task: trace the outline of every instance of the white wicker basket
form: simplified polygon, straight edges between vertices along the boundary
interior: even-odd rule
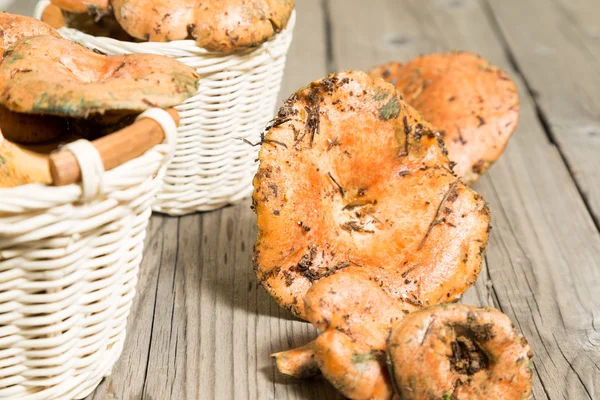
[[[81,161],[83,184],[57,187],[34,184],[0,190],[0,399],[80,399],[89,394],[109,372],[120,355],[124,343],[126,322],[135,292],[138,268],[141,260],[146,225],[151,214],[150,207],[175,146],[176,130],[173,123],[168,143],[157,145],[143,155],[103,174],[101,161],[93,146],[71,149]]]
[[[201,77],[198,94],[177,108],[182,118],[178,132],[178,144],[174,158],[167,170],[163,185],[157,196],[153,210],[172,215],[182,215],[198,211],[208,211],[238,202],[252,193],[252,178],[256,170],[257,147],[252,147],[237,138],[245,138],[253,142],[259,141],[260,133],[268,122],[273,117],[295,21],[295,12],[291,18],[286,29],[259,47],[230,54],[210,52],[197,46],[193,40],[184,40],[165,43],[146,42],[138,43],[120,41],[109,38],[91,36],[70,28],[62,28],[58,30],[64,37],[109,54],[150,53],[169,56],[197,69]],[[39,1],[34,15],[39,19],[49,0]]]

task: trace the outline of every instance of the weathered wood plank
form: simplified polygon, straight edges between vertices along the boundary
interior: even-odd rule
[[[279,98],[283,100],[307,84],[325,75],[327,71],[327,56],[325,22],[321,0],[300,0],[295,2],[297,18],[293,41],[288,55],[285,73]]]
[[[518,74],[512,69],[501,42],[491,26],[484,9],[478,0],[378,0],[367,3],[359,0],[331,0],[335,63],[341,69],[366,69],[377,63],[393,60],[404,60],[422,53],[459,48],[478,52],[506,70],[517,80],[522,99],[522,116],[519,128],[502,159],[476,187],[491,206],[494,227],[487,253],[488,270],[492,285],[479,280],[477,284],[478,301],[497,298],[500,308],[514,320],[529,339],[536,353],[535,362],[536,377],[534,394],[537,399],[548,398],[586,399],[597,398],[600,392],[600,334],[596,320],[600,313],[600,237],[561,156],[547,137],[537,118],[534,104]],[[514,37],[509,43],[519,42],[524,52],[528,42],[521,37]],[[511,6],[514,14],[519,13],[523,3],[514,1]],[[536,24],[531,29],[555,29],[551,25]]]
[[[146,370],[151,342],[156,295],[158,287],[159,276],[163,271],[163,263],[172,251],[174,237],[170,236],[170,232],[174,232],[177,225],[177,220],[158,217],[152,217],[149,225],[147,238],[145,242],[146,247],[143,262],[140,268],[136,290],[136,295],[128,322],[126,343],[122,355],[113,369],[112,375],[104,380],[98,388],[88,399],[92,400],[140,398],[144,388],[146,377]]]
[[[489,1],[489,15],[498,24],[497,29],[510,44],[510,53],[516,66],[526,79],[529,91],[534,94],[540,116],[547,125],[548,132],[559,147],[570,167],[572,172],[596,219],[596,223],[600,228],[600,172],[597,165],[600,154],[600,66],[600,3],[596,0],[533,0],[527,1],[512,0],[503,2]]]

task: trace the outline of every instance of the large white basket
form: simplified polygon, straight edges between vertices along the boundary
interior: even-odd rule
[[[181,215],[199,211],[207,211],[238,202],[252,193],[252,179],[257,167],[256,162],[258,147],[252,147],[238,139],[245,138],[254,143],[259,141],[260,133],[268,122],[273,117],[295,21],[295,12],[291,18],[286,29],[259,47],[230,54],[210,52],[197,46],[193,40],[183,40],[164,43],[147,42],[137,43],[119,41],[109,38],[91,36],[70,28],[62,28],[58,30],[64,37],[109,54],[148,53],[170,56],[196,69],[201,76],[198,94],[177,108],[182,118],[178,132],[178,144],[174,158],[167,170],[163,185],[157,196],[153,210],[172,215]],[[38,3],[35,14],[38,19],[50,1],[44,0]]]
[[[120,355],[124,343],[126,322],[135,292],[138,269],[141,260],[146,227],[151,213],[151,204],[162,179],[166,165],[175,147],[175,129],[173,125],[170,144],[157,145],[143,155],[109,172],[82,166],[83,184],[56,187],[34,184],[0,190],[0,398],[37,400],[60,399],[80,399],[89,394],[109,372]],[[87,162],[98,158],[97,153],[79,154]]]

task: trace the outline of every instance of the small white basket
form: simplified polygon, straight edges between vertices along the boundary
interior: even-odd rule
[[[196,69],[200,76],[198,94],[176,108],[182,118],[178,132],[178,143],[174,158],[167,170],[163,185],[158,194],[153,210],[171,215],[183,215],[198,211],[208,211],[238,202],[252,193],[252,179],[256,171],[258,147],[249,146],[238,138],[244,138],[254,143],[260,141],[260,133],[273,116],[284,71],[287,52],[292,39],[295,17],[294,11],[286,29],[264,44],[256,48],[230,53],[211,52],[197,46],[193,40],[183,40],[164,43],[150,42],[135,43],[88,35],[74,29],[62,28],[58,30],[64,37],[108,54],[149,53],[172,57]],[[39,19],[50,0],[43,0],[38,3],[34,15]]]
[[[36,184],[0,189],[0,398],[37,400],[60,399],[80,399],[87,396],[111,370],[122,351],[126,324],[134,295],[147,224],[151,213],[151,205],[175,146],[175,125],[167,135],[167,143],[155,146],[141,156],[105,173],[99,155],[91,145],[69,148],[80,162],[83,183],[59,187]]]

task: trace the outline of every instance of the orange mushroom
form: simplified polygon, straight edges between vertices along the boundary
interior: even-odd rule
[[[198,76],[194,69],[168,57],[140,54],[117,56],[108,56],[97,53],[71,41],[49,36],[38,36],[19,41],[6,51],[4,59],[0,64],[0,85],[3,89],[0,95],[0,103],[10,110],[15,112],[80,117],[96,113],[102,114],[108,111],[142,111],[154,106],[166,108],[179,104],[196,93]]]
[[[381,289],[377,283],[355,275],[337,274],[322,279],[309,290],[304,301],[308,320],[322,332],[316,340],[300,348],[273,354],[280,372],[300,379],[320,373],[347,398],[354,400],[388,400],[394,398],[394,391],[405,399],[527,399],[531,391],[531,351],[524,337],[517,333],[507,316],[494,309],[446,303],[418,311],[403,309]]]
[[[371,71],[371,75],[382,78],[394,84],[406,102],[421,112],[424,118],[443,131],[445,144],[448,150],[450,160],[456,163],[454,170],[468,184],[472,184],[489,169],[502,153],[509,139],[516,128],[519,116],[519,102],[518,93],[515,85],[508,75],[479,56],[468,52],[453,52],[427,55],[418,57],[405,64],[394,62],[377,67]]]
[[[305,299],[307,318],[322,333],[316,340],[300,348],[273,354],[279,371],[297,378],[303,378],[321,373],[339,391],[347,398],[355,400],[380,399],[391,400],[395,391],[403,399],[515,399],[527,399],[531,389],[531,351],[525,339],[519,334],[506,316],[497,310],[449,303],[433,306],[419,311],[403,309],[381,289],[377,283],[355,275],[336,274],[322,279],[309,290]]]
[[[457,304],[445,304],[432,307],[413,313],[394,325],[389,336],[387,349],[388,363],[395,389],[401,399],[410,400],[431,399],[496,399],[501,400],[530,399],[532,384],[532,352],[525,338],[518,333],[508,317],[499,311],[491,308],[480,308]]]
[[[377,283],[357,275],[345,274],[336,274],[322,279],[309,290],[304,300],[306,309],[307,319],[322,332],[316,340],[298,349],[281,352],[272,355],[280,372],[299,378],[303,378],[321,373],[330,383],[346,397],[352,399],[391,399],[393,392],[392,385],[385,364],[386,340],[393,323],[402,319],[407,312],[418,309],[414,306],[401,306],[386,294]]]
[[[22,143],[36,143],[46,141],[55,137],[57,132],[66,128],[66,122],[56,118],[49,118],[41,116],[32,116],[14,113],[4,107],[0,106],[0,123],[7,138],[11,140],[18,139]],[[42,22],[34,18],[2,12],[0,15],[0,50],[2,53],[19,40],[25,37],[41,35],[47,35],[59,38],[61,36],[53,28]],[[24,134],[13,137],[12,132],[21,132]],[[14,74],[18,73],[18,70],[14,70]]]
[[[35,36],[21,39],[4,52],[4,58],[0,63],[0,116],[0,126],[5,137],[12,141],[20,143],[38,143],[55,138],[65,133],[71,127],[76,128],[78,134],[83,132],[87,123],[97,129],[103,124],[112,124],[118,129],[120,119],[153,107],[168,108],[179,104],[196,93],[198,76],[194,69],[167,57],[146,55],[104,56],[71,41],[51,36]]]
[[[60,36],[57,31],[48,25],[34,18],[18,15],[11,14],[4,12],[0,12],[0,58],[2,53],[21,38],[40,35],[47,35],[59,38]]]
[[[43,183],[48,184],[52,181],[48,165],[48,159],[46,154],[31,151],[15,144],[5,139],[0,132],[0,188],[11,187],[32,183]]]
[[[312,285],[325,277],[335,274],[353,275],[375,282],[404,310],[457,299],[475,281],[481,266],[490,218],[488,209],[482,198],[453,175],[436,130],[400,98],[392,85],[361,72],[342,72],[313,83],[289,98],[264,138],[259,157],[260,165],[254,180],[253,204],[258,216],[258,237],[255,247],[255,269],[260,282],[278,303],[302,318],[307,318],[303,300]]]
[[[295,5],[295,0],[215,0],[208,2],[200,0],[101,0],[90,1],[86,0],[52,0],[52,3],[67,11],[83,13],[89,11],[91,3],[93,12],[112,10],[117,20],[126,32],[135,38],[150,41],[161,42],[193,38],[199,46],[214,51],[230,51],[259,45],[286,27]]]

